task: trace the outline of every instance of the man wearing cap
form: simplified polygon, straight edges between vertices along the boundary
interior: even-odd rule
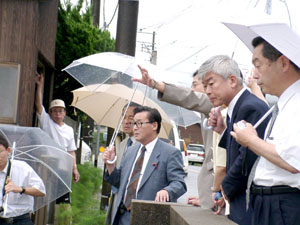
[[[268,38],[257,37],[252,40],[252,44],[254,49],[252,61],[258,72],[255,76],[264,93],[267,93],[279,97],[278,101],[274,108],[272,118],[267,126],[264,139],[258,137],[256,131],[251,124],[244,122],[245,128],[241,129],[234,125],[234,132],[230,133],[239,143],[255,153],[260,157],[255,168],[251,172],[248,183],[250,188],[251,197],[250,204],[254,209],[252,224],[259,225],[290,225],[299,224],[300,218],[300,209],[299,205],[300,199],[300,129],[300,60],[299,56],[300,50],[300,37],[295,34],[289,27],[286,28],[290,31],[283,34],[286,38],[275,42],[271,40],[278,36],[278,32],[270,33]],[[293,36],[295,40],[291,43],[286,37]],[[252,173],[255,179],[250,179]]]
[[[26,225],[33,225],[29,213],[33,211],[34,205],[34,197],[40,197],[45,196],[46,190],[43,182],[33,169],[24,161],[15,160],[14,159],[12,163],[8,158],[11,150],[9,147],[8,142],[0,133],[0,224],[7,225],[5,224]],[[7,204],[5,204],[5,199],[7,199]],[[4,209],[6,213],[4,215]],[[5,194],[5,197],[2,195]]]
[[[74,137],[74,133],[73,128],[64,123],[64,118],[66,114],[65,105],[64,101],[60,100],[61,99],[56,99],[51,102],[49,110],[49,114],[46,113],[45,109],[42,104],[42,90],[44,79],[42,75],[37,74],[36,76],[37,92],[36,90],[35,104],[38,118],[40,123],[41,129],[47,133],[53,140],[61,146],[72,155],[74,159],[73,164],[73,181],[78,183],[80,175],[77,169],[75,149],[77,150],[75,143]],[[69,192],[63,202],[64,203],[70,203]]]

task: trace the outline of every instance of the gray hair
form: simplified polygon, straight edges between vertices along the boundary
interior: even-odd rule
[[[224,55],[217,55],[210,58],[203,63],[198,70],[198,80],[203,79],[203,78],[206,74],[211,72],[219,75],[226,79],[231,75],[234,75],[237,79],[240,84],[244,83],[243,82],[240,69],[239,68],[237,63],[228,56]]]

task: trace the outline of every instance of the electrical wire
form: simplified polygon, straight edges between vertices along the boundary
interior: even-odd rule
[[[119,0],[116,6],[112,17],[110,21],[107,25],[106,27],[108,28],[110,24],[111,24],[116,14],[116,12],[119,6]]]

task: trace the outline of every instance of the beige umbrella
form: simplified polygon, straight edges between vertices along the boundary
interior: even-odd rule
[[[72,91],[73,93],[73,101],[71,105],[79,109],[91,117],[97,124],[110,127],[117,129],[121,119],[121,113],[123,108],[132,98],[132,102],[145,106],[156,108],[160,113],[162,117],[162,125],[159,137],[164,138],[169,138],[169,133],[172,127],[172,124],[167,115],[161,108],[158,104],[146,97],[143,93],[137,90],[134,94],[134,90],[124,85],[120,84],[94,84],[92,85],[88,85]]]

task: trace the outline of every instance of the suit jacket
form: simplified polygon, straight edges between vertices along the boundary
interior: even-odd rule
[[[125,151],[127,146],[127,142],[129,138],[128,134],[127,136],[126,134],[126,138],[116,145],[116,154],[117,156],[116,167],[120,167],[121,162]],[[133,142],[135,143],[132,143],[133,146],[136,142]]]
[[[196,111],[201,113],[201,117],[202,121],[207,117],[209,113],[213,106],[212,105],[206,94],[192,91],[190,88],[186,88],[180,87],[166,83],[165,89],[164,93],[158,93],[158,98],[163,101],[183,107],[188,109]],[[213,142],[213,131],[204,129],[201,122],[201,129],[204,147],[205,149],[205,158],[198,176],[197,186],[200,203],[202,208],[212,208],[213,204],[211,197],[212,192],[211,189],[213,182],[213,152],[212,148]]]
[[[226,175],[222,183],[223,190],[230,200],[230,219],[239,224],[250,224],[251,218],[251,212],[246,213],[246,193],[248,176],[257,157],[251,150],[243,147],[230,135],[230,131],[233,130],[233,124],[241,120],[244,120],[254,125],[268,110],[267,104],[246,90],[239,98],[234,107],[230,124],[227,128],[222,137],[219,144],[220,147],[226,148],[227,152],[226,169]],[[269,119],[267,119],[256,129],[259,136],[263,138],[265,129]]]
[[[178,198],[186,192],[186,186],[184,180],[184,173],[181,152],[171,145],[164,142],[158,139],[151,154],[140,183],[139,188],[137,191],[137,199],[144,200],[155,200],[156,194],[159,191],[163,189],[167,190],[169,194],[169,198],[171,202],[176,202]],[[105,178],[109,183],[119,188],[115,207],[113,211],[113,222],[116,220],[117,212],[120,205],[123,200],[128,181],[136,156],[141,145],[137,144],[130,147],[123,158],[120,168],[115,168],[113,172],[109,175],[106,172]]]

